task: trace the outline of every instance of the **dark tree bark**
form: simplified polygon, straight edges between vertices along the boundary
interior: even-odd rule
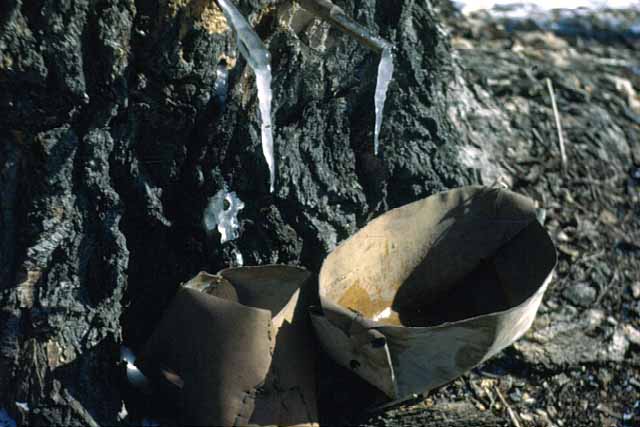
[[[388,94],[379,156],[373,156],[373,96],[379,57],[318,20],[297,34],[286,24],[288,7],[268,1],[242,0],[239,4],[268,46],[272,56],[277,181],[275,194],[268,193],[268,169],[262,157],[254,75],[236,51],[234,36],[209,0],[8,0],[0,6],[0,346],[0,405],[24,424],[115,425],[124,395],[117,380],[119,347],[123,341],[135,350],[144,342],[179,283],[203,270],[214,271],[236,262],[235,252],[242,253],[245,265],[272,263],[300,264],[316,272],[328,251],[372,218],[389,209],[445,189],[472,182],[474,177],[460,167],[456,158],[461,112],[473,109],[474,101],[460,84],[445,35],[437,21],[437,12],[428,1],[344,0],[335,2],[356,20],[395,44],[396,72]],[[239,239],[221,245],[218,232],[206,235],[201,216],[208,199],[225,185],[244,201]],[[229,66],[229,93],[225,108],[212,93],[218,64],[224,59]],[[14,404],[28,401],[28,412]]]

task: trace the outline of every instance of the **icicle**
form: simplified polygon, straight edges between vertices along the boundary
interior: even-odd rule
[[[374,153],[378,155],[379,138],[383,116],[384,103],[385,103],[388,86],[392,78],[394,68],[393,61],[393,56],[391,47],[385,47],[382,52],[378,68],[377,82],[374,99],[375,109],[374,149]]]
[[[275,173],[273,140],[271,118],[271,103],[272,99],[271,80],[270,54],[258,36],[250,26],[245,18],[230,0],[217,0],[227,20],[236,33],[238,47],[240,52],[256,75],[261,123],[261,130],[262,150],[270,172],[270,191],[274,192]]]
[[[261,118],[261,129],[262,151],[269,168],[270,174],[270,192],[274,191],[275,174],[274,155],[274,149],[271,119],[271,103],[272,99],[271,82],[271,76],[270,65],[267,69],[259,70],[255,70],[256,80]]]

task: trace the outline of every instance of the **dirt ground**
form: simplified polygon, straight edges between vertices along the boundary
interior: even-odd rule
[[[534,326],[525,337],[493,359],[450,384],[409,405],[371,418],[368,423],[375,425],[492,426],[640,426],[640,148],[640,54],[640,36],[625,28],[609,29],[605,16],[554,17],[554,33],[530,21],[517,23],[491,18],[484,12],[467,18],[444,6],[451,35],[465,77],[481,96],[493,97],[501,115],[480,117],[477,124],[503,131],[505,122],[511,135],[508,146],[497,147],[493,153],[493,166],[506,171],[512,188],[537,200],[546,210],[546,226],[557,245],[559,258],[555,277],[548,290]],[[566,154],[564,166],[547,78],[555,96]],[[610,13],[624,22],[638,21],[638,13]],[[477,143],[478,154],[487,147]]]

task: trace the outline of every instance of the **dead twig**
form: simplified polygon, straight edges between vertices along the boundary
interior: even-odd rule
[[[491,402],[487,402],[487,400],[483,399],[482,392],[482,388],[469,379],[463,377],[463,380],[467,386],[471,391],[473,395],[472,399],[475,399],[476,402],[486,408],[491,406]]]
[[[521,427],[521,426],[515,413],[507,402],[506,400],[499,389],[497,385],[496,384],[495,389],[495,390],[501,402],[507,410],[507,411],[512,422],[515,427]]]
[[[567,159],[561,123],[554,92],[552,83],[550,78],[546,78],[547,87],[550,95],[557,129],[560,149],[561,155],[562,169],[563,173],[566,173],[567,165]]]

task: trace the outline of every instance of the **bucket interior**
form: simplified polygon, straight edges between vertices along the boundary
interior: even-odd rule
[[[422,261],[403,283],[397,284],[389,283],[387,287],[393,291],[387,298],[378,298],[379,292],[365,286],[351,286],[338,301],[341,306],[362,313],[366,318],[386,324],[419,327],[429,327],[511,309],[523,303],[538,291],[554,267],[556,260],[555,248],[543,227],[533,220],[512,238],[491,253],[468,260],[469,251],[452,251],[448,248],[446,257],[427,253]],[[450,269],[450,264],[468,266],[466,273]],[[355,294],[352,289],[359,289]]]

